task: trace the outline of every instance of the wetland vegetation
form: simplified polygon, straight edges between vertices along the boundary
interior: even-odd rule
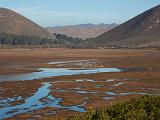
[[[103,108],[105,107],[101,108],[93,109],[84,114],[75,115],[64,120],[159,120],[160,112],[160,97],[158,96],[142,96],[144,97],[132,98],[131,97],[130,101],[116,104],[109,107]]]
[[[88,117],[91,119],[102,119],[101,116],[105,118],[108,117],[114,117],[105,111],[113,109],[112,113],[116,114],[114,119],[119,119],[119,115],[113,112],[117,109],[122,112],[124,116],[129,117],[129,114],[136,115],[142,112],[144,116],[138,116],[140,117],[150,117],[154,118],[158,113],[157,111],[158,107],[155,101],[159,99],[160,92],[159,83],[160,74],[159,73],[159,61],[160,55],[158,50],[101,50],[91,49],[93,50],[86,49],[82,50],[60,49],[1,49],[0,54],[1,59],[0,64],[1,68],[0,69],[0,117],[6,119],[14,119],[18,120],[27,119],[67,119],[82,119],[83,116]],[[134,111],[137,103],[136,101],[143,101],[136,107],[141,108],[140,111]],[[145,103],[150,105],[149,101],[153,104],[153,108],[145,108],[144,109]],[[156,112],[146,114],[146,110],[151,109],[151,111]],[[129,107],[133,108],[131,113],[128,111]],[[134,96],[134,98],[129,103],[128,100]],[[101,109],[102,106],[107,106],[103,109]],[[149,95],[144,97],[138,98],[145,95]],[[129,104],[133,104],[133,106],[128,106]],[[127,101],[125,102],[119,102],[120,101]],[[154,116],[149,116],[151,114]],[[68,117],[73,116],[75,117]]]

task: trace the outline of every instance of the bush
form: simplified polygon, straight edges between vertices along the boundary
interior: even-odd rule
[[[133,98],[128,102],[117,104],[108,108],[99,108],[94,110],[90,110],[90,111],[84,114],[75,115],[66,119],[67,120],[160,120],[160,97],[158,96],[142,96],[144,97],[137,98]]]

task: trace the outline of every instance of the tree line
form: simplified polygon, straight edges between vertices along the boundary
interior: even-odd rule
[[[70,37],[69,36],[62,34],[53,34],[51,37],[45,38],[30,36],[19,35],[15,35],[6,33],[0,33],[0,45],[16,45],[14,46],[19,45],[42,45],[56,47],[66,47],[73,48],[77,45],[75,44],[78,44],[83,41],[81,40],[83,39]]]

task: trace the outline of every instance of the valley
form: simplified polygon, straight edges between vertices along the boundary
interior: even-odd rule
[[[0,91],[0,120],[159,120],[160,118],[160,3],[158,0],[152,1],[139,0],[129,1],[108,1],[104,0],[98,1],[90,1],[82,0],[80,1],[70,0],[70,2],[60,1],[43,0],[35,1],[29,0],[25,1],[12,1],[0,0]]]

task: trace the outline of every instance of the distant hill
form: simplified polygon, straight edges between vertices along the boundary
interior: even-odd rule
[[[18,35],[33,36],[44,37],[48,37],[49,35],[49,33],[44,29],[35,23],[21,15],[11,10],[4,8],[0,8],[0,33],[4,33]]]
[[[88,45],[91,44],[95,45],[98,47],[111,47],[120,48],[118,47],[127,48],[134,48],[153,47],[159,47],[160,49],[160,5],[157,6],[143,13],[128,21],[123,24],[120,25],[114,29],[111,30],[93,39],[91,39],[87,41]]]
[[[110,24],[102,24],[104,23],[97,25],[93,24],[89,23],[90,24],[81,24],[77,25],[65,26],[60,26],[47,28],[47,29],[51,34],[55,33],[60,34],[67,34],[65,35],[73,37],[75,38],[77,37],[83,39],[89,38],[93,38],[98,36],[116,27],[117,25],[116,23]]]

